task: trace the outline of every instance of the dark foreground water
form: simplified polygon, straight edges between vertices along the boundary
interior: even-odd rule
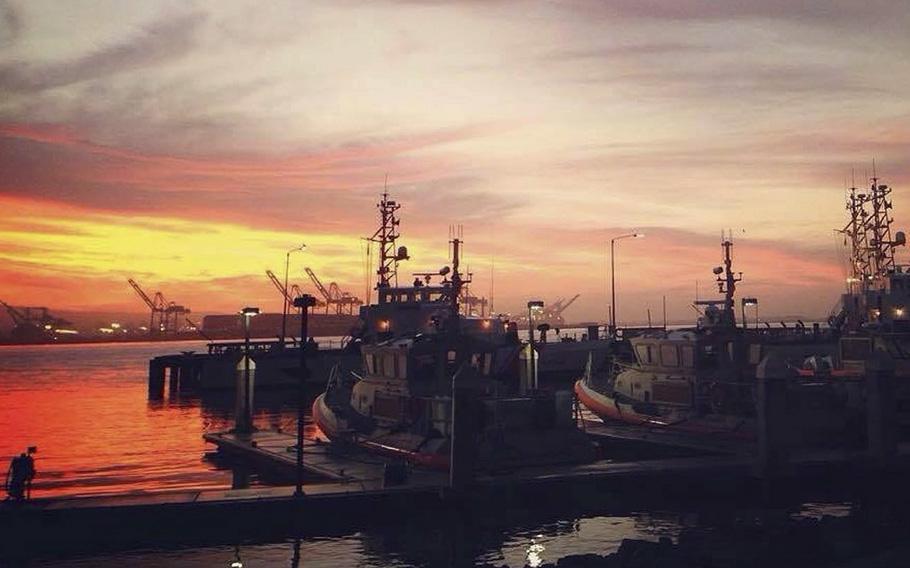
[[[233,402],[230,396],[176,396],[153,402],[147,398],[147,361],[152,356],[182,350],[203,350],[203,343],[152,343],[148,344],[0,347],[0,458],[5,462],[29,445],[38,445],[35,496],[104,494],[190,488],[230,488],[231,467],[205,455],[212,450],[202,439],[202,434],[231,426]],[[512,566],[537,565],[573,554],[614,552],[625,538],[676,538],[683,529],[705,523],[704,516],[691,511],[638,511],[626,509],[621,513],[512,514],[508,511],[463,517],[396,519],[367,530],[340,536],[294,540],[277,537],[275,542],[244,542],[208,547],[176,547],[97,553],[74,558],[55,558],[37,550],[29,566],[225,566],[457,566],[484,563]],[[292,393],[257,393],[256,425],[293,428],[296,415]],[[802,504],[787,514],[799,516],[838,512],[838,506]]]

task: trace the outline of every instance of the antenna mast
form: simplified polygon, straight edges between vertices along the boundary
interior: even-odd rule
[[[377,271],[377,290],[391,286],[393,278],[397,280],[397,269],[399,261],[408,259],[407,251],[403,246],[396,251],[395,244],[400,235],[398,228],[400,221],[395,213],[402,207],[395,201],[390,199],[386,184],[381,201],[377,204],[380,214],[380,226],[369,240],[379,244],[379,267]]]
[[[890,212],[892,208],[891,194],[892,189],[884,184],[880,184],[873,164],[873,175],[868,193],[860,193],[856,187],[851,188],[847,200],[846,208],[849,213],[850,218],[846,226],[841,231],[845,236],[845,245],[849,241],[851,251],[850,258],[851,271],[850,280],[850,293],[861,293],[873,288],[883,287],[889,273],[895,269],[895,247],[904,243],[899,240],[893,240],[891,230],[893,219]]]
[[[460,260],[464,243],[463,238],[463,227],[460,225],[456,226],[449,226],[452,260],[450,284],[451,288],[449,298],[452,315],[454,319],[456,329],[458,325],[460,309],[459,301],[463,290],[466,285],[471,283],[471,275],[467,273],[467,278],[463,277],[460,271]]]
[[[735,327],[735,303],[734,299],[736,287],[736,284],[742,280],[742,273],[735,274],[732,270],[732,229],[728,235],[722,235],[722,245],[724,253],[724,265],[722,270],[723,276],[718,272],[716,280],[719,292],[724,294],[725,317],[731,326]]]

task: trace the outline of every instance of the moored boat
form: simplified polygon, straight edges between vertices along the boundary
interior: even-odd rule
[[[333,381],[313,404],[313,420],[330,440],[348,443],[418,465],[442,469],[450,467],[454,436],[467,441],[473,470],[491,471],[551,463],[579,463],[594,460],[596,448],[576,426],[571,391],[538,390],[535,366],[513,328],[498,317],[480,318],[462,315],[459,305],[462,288],[469,280],[459,270],[461,239],[452,240],[452,265],[437,272],[442,281],[434,284],[427,273],[411,287],[396,287],[381,277],[389,272],[380,269],[379,296],[390,299],[366,318],[377,332],[373,340],[365,340],[360,349],[363,357],[362,373]],[[399,312],[418,322],[401,333],[390,333]]]
[[[695,301],[701,315],[695,328],[651,331],[629,339],[634,361],[618,361],[609,373],[588,372],[575,384],[575,391],[581,403],[605,421],[616,420],[640,426],[669,429],[690,434],[719,436],[738,439],[755,438],[755,384],[757,368],[764,357],[775,351],[794,366],[788,385],[791,411],[797,423],[800,437],[813,438],[842,428],[846,419],[847,391],[834,381],[800,377],[796,371],[808,356],[827,357],[837,348],[834,338],[816,326],[810,330],[804,326],[792,328],[749,328],[737,325],[735,314],[735,289],[742,277],[732,271],[732,241],[725,238],[722,244],[724,265],[713,270],[723,299]]]

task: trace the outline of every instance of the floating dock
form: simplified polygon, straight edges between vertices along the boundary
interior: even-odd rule
[[[754,456],[723,454],[622,461],[606,460],[584,465],[539,466],[493,475],[480,473],[461,491],[449,488],[447,473],[415,470],[404,484],[388,487],[383,481],[384,461],[371,454],[339,452],[325,444],[311,442],[304,445],[304,466],[307,471],[330,481],[305,484],[303,497],[294,497],[294,487],[266,487],[61,499],[37,499],[21,505],[3,504],[0,509],[0,557],[26,558],[33,552],[95,550],[100,546],[116,548],[193,543],[230,543],[286,535],[327,535],[429,512],[434,515],[467,507],[490,513],[511,507],[560,508],[600,510],[622,503],[633,508],[666,507],[672,504],[760,500],[772,482],[776,495],[790,495],[792,499],[809,499],[813,493],[834,492],[842,499],[861,492],[901,494],[910,468],[910,444],[902,444],[887,465],[876,464],[865,451],[823,450],[792,454],[785,477],[772,479],[757,477]],[[259,432],[243,439],[226,432],[205,437],[221,449],[293,475],[296,462],[295,436],[278,432]]]
[[[314,440],[305,440],[303,466],[307,473],[332,481],[344,484],[356,483],[365,488],[382,488],[386,461],[376,455],[354,448],[340,448],[336,445]],[[258,431],[245,436],[229,432],[205,434],[203,439],[216,445],[222,453],[246,459],[265,467],[285,474],[296,471],[296,436],[276,431]],[[408,485],[443,486],[447,480],[447,475],[443,472],[423,470],[413,470]]]

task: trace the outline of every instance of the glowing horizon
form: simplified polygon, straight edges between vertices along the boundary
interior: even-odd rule
[[[143,311],[125,279],[132,277],[198,312],[228,311],[255,300],[267,307],[281,303],[263,271],[282,272],[285,251],[303,240],[310,249],[292,260],[292,281],[308,286],[303,265],[362,298],[366,291],[361,238],[376,229],[376,204],[388,174],[390,193],[402,204],[402,241],[415,259],[402,267],[402,275],[445,264],[447,226],[463,224],[476,295],[489,295],[491,263],[495,262],[496,311],[518,312],[526,299],[582,296],[566,315],[571,320],[606,320],[609,237],[639,229],[648,237],[616,246],[620,319],[643,322],[647,306],[656,314],[666,294],[671,320],[690,319],[695,286],[708,295],[723,229],[734,228],[736,270],[746,273],[739,295],[758,296],[763,314],[826,315],[844,287],[845,273],[833,230],[844,225],[843,192],[855,167],[857,185],[865,185],[874,156],[879,174],[894,190],[896,229],[910,220],[910,65],[909,8],[888,2],[716,3],[700,0],[665,3],[624,0],[549,2],[381,1],[353,2],[148,4],[112,1],[92,4],[0,1],[0,300],[63,309]]]

